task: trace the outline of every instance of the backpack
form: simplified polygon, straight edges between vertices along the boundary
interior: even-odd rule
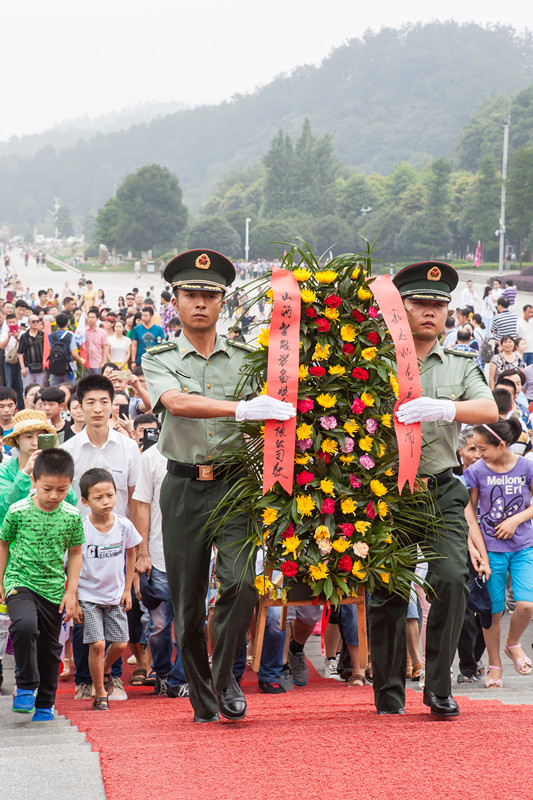
[[[48,365],[51,375],[62,375],[67,374],[70,370],[70,351],[71,333],[65,333],[60,339],[57,332],[51,333],[52,344],[49,355]]]
[[[495,353],[495,347],[496,343],[495,339],[491,338],[485,338],[481,344],[480,349],[480,357],[484,364],[490,363]]]

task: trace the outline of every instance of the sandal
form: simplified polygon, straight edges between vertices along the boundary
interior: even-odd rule
[[[520,674],[527,674],[531,673],[532,669],[532,664],[531,660],[527,657],[521,658],[519,657],[515,659],[512,654],[510,650],[517,648],[522,648],[520,643],[512,645],[508,645],[506,642],[504,649],[506,654],[513,662],[515,670]]]
[[[365,679],[367,683],[371,684],[373,683],[373,679],[372,666],[370,665],[365,668],[364,675]]]
[[[406,679],[412,680],[413,668],[413,667],[411,659],[408,656],[406,664]]]
[[[346,685],[350,687],[361,687],[365,685],[365,676],[361,674],[352,674],[350,678],[346,681]]]
[[[113,678],[111,672],[107,672],[109,673],[104,673],[104,688],[109,696],[112,692],[114,687]]]
[[[418,663],[412,665],[412,678],[410,678],[414,681],[419,681],[422,673],[422,664]]]
[[[487,676],[485,682],[486,688],[502,688],[502,678],[497,679],[493,679],[488,676],[488,670],[497,670],[502,672],[502,667],[494,665],[488,665],[487,670]]]
[[[147,670],[143,668],[137,667],[133,672],[129,682],[130,685],[139,686],[144,685],[147,674]]]
[[[69,677],[71,674],[71,665],[72,659],[70,658],[65,657],[63,660],[63,669],[61,673],[61,677]]]
[[[109,706],[108,697],[94,697],[92,705],[92,709],[99,711],[108,711],[110,710]]]
[[[154,671],[151,671],[149,675],[144,679],[143,684],[143,685],[148,686],[155,686],[156,674]]]

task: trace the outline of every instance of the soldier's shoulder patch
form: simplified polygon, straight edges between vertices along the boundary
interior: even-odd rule
[[[158,355],[172,350],[176,348],[176,344],[173,342],[162,342],[146,349],[146,353],[150,355]]]
[[[469,358],[473,359],[478,357],[479,353],[475,352],[466,352],[457,350],[450,348],[444,348],[444,353],[451,354],[457,356]]]
[[[229,339],[227,339],[228,345],[235,347],[241,350],[244,350],[248,352],[255,352],[256,348],[251,345],[247,343]]]

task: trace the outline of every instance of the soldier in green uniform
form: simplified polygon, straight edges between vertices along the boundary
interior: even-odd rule
[[[222,529],[202,533],[207,517],[227,493],[236,475],[229,476],[220,463],[231,442],[243,436],[233,420],[258,419],[288,419],[297,413],[292,405],[267,396],[250,397],[254,389],[243,380],[243,366],[248,346],[219,336],[216,331],[217,321],[224,304],[224,293],[235,277],[234,265],[223,255],[209,250],[196,250],[180,254],[166,265],[163,278],[172,285],[174,296],[172,302],[183,325],[183,333],[174,341],[154,346],[143,356],[142,363],[153,410],[162,415],[162,427],[158,447],[167,460],[167,472],[161,488],[162,531],[165,560],[178,640],[196,722],[218,721],[220,714],[228,719],[242,719],[246,713],[245,697],[233,676],[232,666],[243,645],[252,617],[256,597],[253,553],[241,545],[248,532],[248,518],[244,513]],[[214,626],[215,646],[210,670],[205,632],[205,600],[208,588],[211,542],[218,548],[216,571],[219,590],[215,608]]]
[[[458,281],[457,272],[449,265],[438,262],[425,262],[404,267],[393,279],[401,295],[407,312],[419,363],[422,397],[401,404],[396,413],[397,419],[405,424],[421,422],[423,441],[422,456],[419,473],[437,502],[439,535],[426,544],[441,557],[429,562],[427,580],[433,591],[429,597],[431,607],[427,621],[424,702],[437,718],[459,715],[458,706],[451,694],[450,670],[462,626],[467,597],[467,527],[464,510],[468,502],[468,493],[464,485],[453,475],[452,468],[457,465],[456,447],[461,424],[476,425],[498,421],[498,409],[485,379],[471,354],[442,349],[437,339],[443,328],[452,292]],[[405,636],[407,599],[380,589],[371,596],[368,609],[375,703],[379,714],[403,714],[405,702],[406,642]],[[418,540],[425,545],[426,539],[422,532]]]

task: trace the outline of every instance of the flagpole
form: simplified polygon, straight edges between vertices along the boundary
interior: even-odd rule
[[[501,204],[499,224],[499,230],[496,232],[499,237],[499,250],[498,273],[503,273],[504,265],[504,251],[505,229],[505,214],[506,192],[507,159],[508,155],[508,147],[509,129],[511,122],[511,112],[509,107],[508,118],[503,122],[504,128],[503,155],[502,160],[502,176],[501,199]]]

